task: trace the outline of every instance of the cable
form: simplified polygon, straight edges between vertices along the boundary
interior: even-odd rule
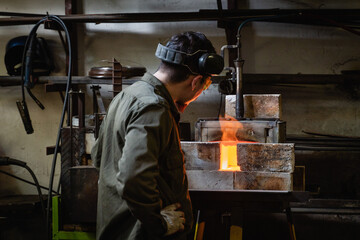
[[[19,160],[13,159],[6,157],[0,157],[0,165],[16,165],[25,168],[31,175],[33,179],[36,186],[42,210],[44,222],[45,221],[46,223],[45,207],[43,201],[42,194],[39,183],[35,175],[31,169],[27,165],[25,162]]]
[[[31,185],[36,186],[36,184],[32,182],[17,176],[10,173],[2,170],[0,168],[0,173],[2,173],[9,176],[21,181],[22,181]],[[48,191],[49,190],[48,188],[41,185],[39,185],[40,188]],[[56,193],[56,191],[53,191],[53,193]]]
[[[237,57],[238,55],[238,60],[240,60],[241,53],[240,50],[241,46],[240,42],[241,32],[242,29],[247,23],[255,21],[260,21],[274,19],[280,18],[289,17],[301,16],[301,13],[296,13],[296,14],[278,15],[272,16],[268,16],[251,18],[244,20],[239,26],[237,32],[237,51],[238,49]]]
[[[51,225],[50,227],[51,219],[51,213],[50,209],[51,205],[53,188],[53,184],[55,172],[57,158],[57,154],[58,154],[61,136],[61,131],[64,121],[67,104],[68,99],[68,95],[71,84],[72,59],[71,45],[70,36],[67,28],[64,22],[58,16],[52,15],[48,15],[40,20],[32,29],[27,40],[25,45],[28,45],[30,37],[34,36],[38,28],[43,22],[48,21],[54,21],[59,24],[62,29],[63,29],[65,33],[68,46],[68,54],[69,58],[68,63],[68,77],[67,81],[66,90],[61,117],[58,130],[55,148],[53,157],[51,170],[49,182],[49,187],[47,203],[46,225],[47,233],[50,240],[51,238]],[[24,84],[22,77],[22,91],[23,97],[25,100],[24,88],[23,90]],[[22,59],[25,60],[25,51]],[[23,73],[22,76],[23,78]]]
[[[56,21],[62,27],[65,32],[66,37],[68,46],[68,53],[69,59],[68,66],[68,77],[63,107],[56,142],[52,164],[50,177],[49,184],[48,200],[47,209],[47,231],[49,235],[50,239],[51,239],[50,216],[50,207],[52,199],[52,195],[53,183],[56,165],[57,156],[59,148],[61,132],[61,129],[63,125],[64,121],[67,104],[69,91],[70,90],[71,82],[72,60],[71,44],[70,37],[68,30],[65,24],[59,17],[55,16],[48,16],[49,19],[52,20]]]

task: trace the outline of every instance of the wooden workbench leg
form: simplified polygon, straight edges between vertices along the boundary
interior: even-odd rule
[[[295,228],[293,222],[291,209],[288,207],[287,209],[286,207],[286,212],[288,225],[289,229],[290,237],[291,240],[296,240]]]

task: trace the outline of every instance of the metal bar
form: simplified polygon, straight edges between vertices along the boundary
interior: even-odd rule
[[[197,211],[197,216],[196,223],[195,227],[194,240],[202,240],[203,238],[205,227],[205,223],[204,221],[200,221],[200,210]]]
[[[309,146],[301,146],[295,145],[295,150],[310,151],[353,151],[360,152],[360,148],[358,147],[327,147]]]
[[[92,96],[93,110],[93,114],[97,113],[98,111],[98,105],[96,101],[97,97],[96,96],[96,91],[100,91],[99,90],[101,87],[98,85],[93,85],[90,87],[92,90],[92,94],[93,92]]]
[[[78,94],[78,110],[79,128],[84,128],[85,126],[85,93],[80,90]]]
[[[321,136],[336,138],[346,138],[355,140],[357,140],[355,139],[360,140],[360,137],[352,136],[337,135],[333,134],[328,134],[324,133],[314,132],[305,131],[303,130],[302,132],[310,135]]]
[[[115,97],[118,93],[122,91],[122,67],[120,63],[114,58],[113,61],[113,65],[112,70],[113,68],[112,75],[113,93],[113,97]]]
[[[56,196],[52,198],[52,238],[53,240],[68,239],[91,240],[95,240],[95,233],[89,232],[69,231],[59,231],[59,213],[60,205],[59,207],[60,197]]]
[[[327,142],[315,141],[311,141],[287,140],[286,142],[290,143],[294,143],[298,146],[309,146],[316,147],[314,146],[323,147],[355,147],[359,149],[360,149],[360,142],[345,141],[343,142]]]
[[[96,97],[97,105],[100,110],[99,113],[106,113],[106,111],[101,95],[99,90],[97,90],[96,93]]]
[[[360,74],[339,74],[335,75],[329,74],[248,74],[244,73],[243,76],[243,82],[248,85],[249,84],[262,84],[266,85],[283,84],[302,84],[311,85],[334,84],[360,84]],[[87,76],[72,76],[72,84],[112,84],[111,79],[109,78],[95,78]],[[44,84],[50,82],[56,84],[66,84],[67,78],[66,76],[39,76],[38,84]],[[21,85],[21,80],[19,76],[0,76],[0,86],[10,86]],[[123,85],[130,85],[141,78],[132,78],[130,79],[123,79]],[[226,80],[225,76],[214,76],[212,79],[215,84],[222,80]]]
[[[184,21],[210,21],[227,20],[240,21],[256,17],[293,14],[318,15],[333,20],[340,21],[344,21],[348,24],[351,23],[358,26],[360,24],[354,20],[359,20],[360,13],[360,9],[261,9],[241,10],[224,10],[220,12],[217,10],[200,10],[197,12],[170,12],[148,13],[128,13],[106,14],[84,14],[58,15],[63,21],[97,23],[119,23],[142,22]],[[0,18],[0,25],[12,25],[33,24],[39,21],[42,17],[15,17],[11,18]],[[284,22],[299,23],[317,25],[330,25],[320,20],[312,20],[306,19],[306,21],[292,18],[283,18],[285,19],[267,20],[265,21],[278,22]]]
[[[297,208],[291,208],[293,214],[324,214],[343,215],[360,215],[360,209],[343,209],[325,208],[301,208],[295,207]]]
[[[47,15],[43,14],[39,14],[25,13],[9,12],[0,12],[0,16],[9,16],[24,17],[30,17],[28,16],[35,17],[43,17]]]
[[[321,137],[302,137],[294,135],[287,135],[286,139],[290,141],[309,142],[319,142],[326,143],[330,142],[341,143],[356,143],[360,144],[360,139],[356,138],[345,138],[347,137],[341,138]]]
[[[274,201],[285,202],[306,202],[309,198],[309,192],[282,191],[270,190],[198,190],[190,189],[189,191],[192,199],[202,202],[207,201],[212,202],[223,201],[227,201],[235,204],[239,203],[241,205],[241,201],[260,202],[270,202]]]
[[[57,234],[59,230],[59,203],[60,199],[59,196],[54,196],[52,199],[52,235],[53,239],[59,239]]]

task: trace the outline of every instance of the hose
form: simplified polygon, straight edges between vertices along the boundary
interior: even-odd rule
[[[34,173],[31,169],[31,168],[27,166],[26,162],[20,161],[21,160],[12,159],[8,157],[0,157],[0,166],[9,165],[16,165],[24,168],[29,172],[33,179],[38,193],[39,199],[41,205],[43,217],[44,221],[46,222],[45,206],[44,205],[43,201],[42,194],[39,183]]]
[[[9,176],[21,181],[27,183],[31,185],[36,186],[36,184],[23,178],[17,176],[5,171],[1,170],[0,169],[0,173],[2,173]],[[39,185],[40,188],[48,191],[49,190],[48,188],[41,185]],[[53,191],[53,193],[58,193],[55,191]]]
[[[53,21],[59,24],[62,29],[63,29],[65,33],[68,46],[68,54],[69,58],[68,63],[68,72],[67,76],[68,76],[65,95],[62,112],[60,121],[57,135],[55,148],[52,163],[50,176],[49,183],[49,187],[47,203],[46,220],[46,227],[49,240],[52,238],[51,233],[51,211],[50,211],[52,199],[53,185],[54,178],[57,158],[57,154],[58,154],[61,136],[61,131],[64,121],[68,99],[68,95],[71,84],[72,61],[72,57],[70,36],[67,28],[64,22],[58,16],[52,15],[48,15],[43,18],[38,22],[34,26],[31,31],[25,45],[25,50],[32,36],[35,35],[38,28],[43,22],[48,21]],[[25,98],[24,89],[24,83],[22,77],[22,90],[23,98]],[[22,59],[25,60],[25,52]],[[23,78],[23,72],[22,75]]]

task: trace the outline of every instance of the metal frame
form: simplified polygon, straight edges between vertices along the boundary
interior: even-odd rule
[[[69,239],[78,240],[95,240],[96,238],[95,233],[91,232],[71,231],[66,231],[60,230],[59,212],[60,208],[61,199],[60,196],[54,196],[52,199],[52,239],[55,240],[71,240]]]
[[[224,190],[220,191],[216,190],[196,190],[190,189],[190,194],[193,204],[194,209],[198,210],[198,214],[195,229],[194,240],[201,240],[203,239],[206,221],[200,217],[201,212],[205,212],[209,209],[217,209],[227,213],[229,218],[233,212],[237,221],[232,222],[230,228],[228,235],[230,240],[242,240],[243,230],[243,214],[246,212],[282,212],[286,214],[289,231],[289,240],[296,240],[295,228],[292,217],[290,202],[307,202],[309,198],[309,192],[262,190]]]

